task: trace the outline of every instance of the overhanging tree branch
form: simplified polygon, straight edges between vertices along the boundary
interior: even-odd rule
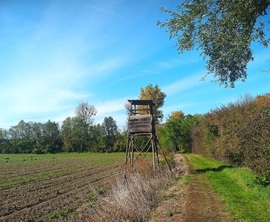
[[[245,81],[247,77],[247,64],[253,60],[253,52],[251,48],[251,41],[257,41],[266,47],[270,44],[270,39],[266,34],[266,29],[265,22],[261,18],[267,14],[267,10],[270,4],[270,0],[237,0],[228,0],[224,1],[214,0],[185,0],[182,4],[177,7],[176,12],[162,8],[162,11],[170,15],[170,19],[168,19],[163,22],[158,21],[156,24],[162,28],[167,28],[170,34],[169,38],[176,38],[179,53],[196,49],[202,49],[201,56],[208,61],[206,67],[208,74],[212,74],[220,85],[234,87],[237,80]]]

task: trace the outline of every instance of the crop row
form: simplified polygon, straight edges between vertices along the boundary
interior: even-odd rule
[[[8,220],[11,218],[19,218],[24,221],[26,220],[38,218],[43,217],[56,210],[61,209],[70,203],[74,203],[83,199],[94,187],[99,186],[103,186],[106,181],[117,172],[117,167],[113,168],[112,167],[103,169],[105,171],[99,171],[95,174],[85,174],[79,175],[74,177],[72,181],[61,180],[61,177],[56,183],[52,180],[51,186],[41,189],[37,188],[35,192],[28,192],[21,189],[16,193],[12,199],[8,197],[4,200],[10,200],[8,201],[3,201],[0,211],[1,213],[0,218],[4,220]],[[36,187],[40,186],[37,182]]]
[[[60,212],[72,205],[74,209],[83,205],[87,196],[95,189],[107,186],[109,180],[117,174],[122,171],[121,164],[124,162],[118,157],[110,161],[103,157],[98,158],[92,156],[90,159],[84,158],[76,159],[68,158],[64,158],[58,161],[41,161],[34,164],[26,163],[20,164],[19,172],[12,172],[17,164],[12,164],[8,163],[2,165],[0,177],[0,197],[1,201],[0,210],[0,221],[48,221],[53,219],[49,216],[56,212]],[[28,168],[30,171],[26,173]],[[9,173],[12,177],[8,177]],[[7,168],[9,164],[11,167]]]

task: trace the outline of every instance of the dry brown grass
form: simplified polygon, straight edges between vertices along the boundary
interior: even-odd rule
[[[111,187],[105,196],[98,196],[96,202],[95,206],[91,213],[91,221],[103,222],[104,221],[147,221],[151,212],[153,208],[157,206],[159,192],[167,185],[172,182],[172,178],[171,173],[166,170],[162,169],[157,170],[153,171],[148,169],[150,169],[148,164],[143,162],[138,163],[136,170],[132,172],[130,171],[125,175],[118,175],[112,183]]]

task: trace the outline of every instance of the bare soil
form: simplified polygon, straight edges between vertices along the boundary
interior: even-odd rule
[[[158,207],[150,221],[153,222],[159,221],[178,222],[226,222],[230,220],[224,209],[220,200],[209,183],[204,176],[205,175],[191,173],[187,165],[184,157],[179,154],[175,155],[176,164],[176,168],[175,173],[178,173],[177,177],[181,177],[186,176],[190,181],[186,183],[182,183],[178,182],[184,180],[180,180],[173,186],[168,190],[164,197],[169,197],[168,199],[161,202]]]
[[[0,198],[1,202],[0,207],[0,221],[67,221],[69,214],[61,218],[61,216],[57,219],[50,217],[55,212],[61,212],[65,208],[75,210],[85,203],[85,199],[91,190],[101,187],[106,187],[111,178],[118,173],[121,168],[118,163],[114,163],[93,167],[90,165],[88,160],[80,161],[78,168],[73,172],[69,172],[63,175],[52,175],[46,179],[42,178],[16,185],[11,185],[7,188],[0,189]],[[28,173],[23,173],[22,177],[33,174],[33,170],[32,167]],[[43,168],[48,167],[48,171],[55,166],[48,165]],[[69,168],[68,164],[62,167]],[[38,173],[42,168],[37,170]],[[72,221],[79,221],[77,220],[69,220]],[[75,166],[76,162],[72,164]],[[14,171],[14,178],[16,178]]]

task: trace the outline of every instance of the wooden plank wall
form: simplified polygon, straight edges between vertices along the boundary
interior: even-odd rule
[[[129,133],[151,133],[152,131],[152,117],[149,113],[148,115],[133,115],[129,116],[128,123],[128,129]]]

